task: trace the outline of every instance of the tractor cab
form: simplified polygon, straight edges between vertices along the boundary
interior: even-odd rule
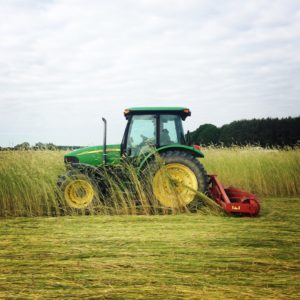
[[[191,115],[190,109],[178,107],[167,108],[155,107],[153,108],[130,108],[125,110],[124,114],[128,122],[125,131],[121,146],[121,152],[127,156],[131,157],[135,157],[149,152],[152,147],[159,148],[165,146],[177,144],[182,145],[187,145],[183,129],[182,122],[186,117]]]

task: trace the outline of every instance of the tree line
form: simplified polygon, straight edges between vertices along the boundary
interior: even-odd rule
[[[190,133],[190,139],[193,144],[200,144],[205,146],[212,145],[218,145],[227,146],[238,145],[242,146],[249,145],[255,145],[263,147],[281,147],[290,146],[292,147],[300,145],[300,117],[290,117],[286,118],[270,118],[235,121],[225,125],[218,127],[212,124],[204,124],[194,131]]]
[[[23,143],[18,144],[13,147],[0,147],[0,151],[11,150],[25,150],[23,151],[30,150],[53,150],[51,151],[60,150],[72,150],[81,148],[81,146],[58,146],[52,143],[43,143],[39,142],[33,145],[29,145],[31,144],[27,142],[23,142]]]

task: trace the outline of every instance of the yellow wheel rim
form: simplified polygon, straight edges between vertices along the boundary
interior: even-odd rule
[[[83,208],[87,206],[87,205],[91,203],[94,197],[94,190],[92,185],[89,181],[81,179],[75,179],[68,183],[64,191],[64,196],[66,201],[70,207],[77,208]]]
[[[196,191],[198,190],[198,182],[196,177],[193,171],[188,167],[182,164],[178,163],[171,163],[164,166],[157,171],[153,179],[153,190],[154,194],[157,199],[163,206],[172,208],[185,206],[190,203],[194,199]]]

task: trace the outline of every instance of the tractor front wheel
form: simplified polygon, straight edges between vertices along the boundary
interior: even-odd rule
[[[95,185],[91,179],[87,176],[83,174],[70,172],[63,177],[60,183],[60,187],[64,198],[66,202],[70,207],[78,209],[84,208],[88,206],[95,198],[97,194]]]

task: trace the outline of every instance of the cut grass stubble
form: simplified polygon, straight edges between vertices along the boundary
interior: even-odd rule
[[[263,214],[258,218],[225,218],[217,216],[193,214],[154,216],[70,216],[55,218],[24,218],[0,219],[0,264],[1,268],[0,281],[0,299],[51,299],[55,298],[80,299],[296,299],[300,298],[299,273],[299,217],[300,211],[299,198],[279,199],[273,198],[263,201]]]

